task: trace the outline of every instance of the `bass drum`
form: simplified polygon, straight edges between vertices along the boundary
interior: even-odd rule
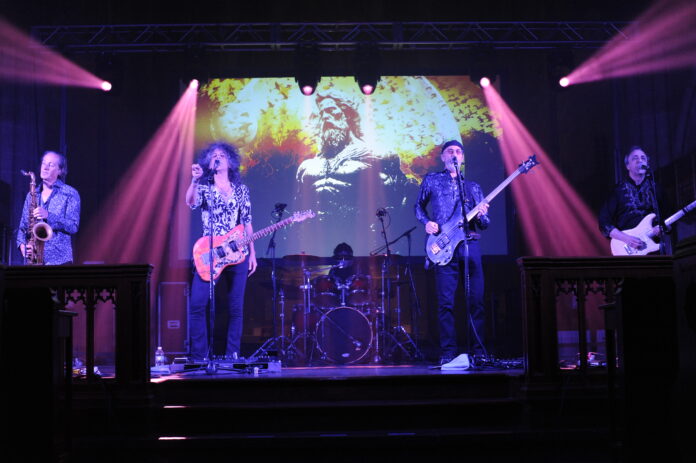
[[[367,356],[371,348],[373,337],[371,324],[363,313],[356,309],[349,307],[336,307],[325,313],[317,323],[316,332],[317,345],[321,352],[322,358],[334,363],[345,364],[357,363]]]

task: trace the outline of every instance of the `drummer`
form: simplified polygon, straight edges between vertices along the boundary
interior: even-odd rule
[[[337,284],[339,286],[348,284],[352,276],[356,274],[353,255],[353,249],[347,243],[343,242],[334,247],[332,258],[334,262],[329,273],[329,275]]]

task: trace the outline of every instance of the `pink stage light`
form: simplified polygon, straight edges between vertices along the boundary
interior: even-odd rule
[[[368,84],[362,86],[362,93],[366,95],[370,95],[374,92],[374,88],[372,85]]]
[[[570,79],[569,81],[568,77],[562,77],[559,81],[559,85],[562,87],[567,87],[569,84],[570,86]]]
[[[645,12],[624,31],[615,37],[568,76],[573,85],[575,84],[634,75],[658,72],[692,66],[696,65],[696,3],[692,0],[660,0]]]
[[[199,85],[199,81],[196,79],[192,79],[189,84],[189,88],[196,90],[198,89]]]
[[[196,89],[189,87],[120,181],[115,189],[100,208],[100,212],[90,219],[78,243],[78,251],[81,260],[102,261],[109,264],[130,263],[149,263],[154,265],[153,280],[155,289],[159,281],[187,281],[186,270],[174,264],[180,259],[179,244],[188,241],[190,217],[191,212],[184,202],[185,189],[190,183],[190,168],[193,158],[193,145],[197,94]]]
[[[309,85],[306,85],[301,88],[303,94],[307,96],[308,96],[312,95],[314,91],[314,87]]]
[[[23,82],[34,82],[51,85],[61,85],[102,89],[104,81],[55,52],[37,42],[4,20],[0,19],[0,79],[5,80]]]
[[[487,77],[482,77],[479,82],[480,86],[483,88],[488,87],[491,83],[490,79]]]
[[[514,181],[511,186],[525,240],[532,256],[587,256],[610,255],[608,242],[599,231],[596,217],[568,183],[549,157],[497,92],[493,86],[484,87],[484,93],[491,112],[502,133],[499,140],[506,172],[511,173],[532,154],[536,154],[540,165]]]
[[[106,91],[107,92],[111,90],[112,89],[112,85],[111,83],[107,81],[103,81],[101,85],[102,90]]]

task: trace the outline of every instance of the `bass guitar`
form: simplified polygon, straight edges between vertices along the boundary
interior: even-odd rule
[[[454,251],[459,243],[467,238],[463,230],[464,218],[459,214],[444,224],[439,224],[439,233],[428,235],[426,246],[426,253],[429,259],[434,263],[438,265],[446,265],[451,261]],[[539,163],[536,159],[536,155],[532,155],[524,162],[507,178],[490,193],[478,204],[467,213],[466,218],[467,223],[477,216],[479,204],[485,203],[489,203],[515,179],[519,174],[526,173]]]
[[[222,271],[229,265],[236,265],[243,262],[247,256],[246,248],[248,244],[292,223],[303,221],[316,215],[312,210],[297,211],[289,217],[277,223],[262,229],[249,236],[244,235],[244,225],[240,224],[224,235],[213,237],[213,279],[217,279]],[[210,236],[204,236],[196,241],[193,247],[193,257],[195,268],[202,280],[210,282]]]
[[[636,227],[622,231],[627,234],[638,238],[644,243],[639,248],[635,248],[622,241],[615,239],[611,239],[610,243],[612,255],[617,256],[640,255],[645,255],[659,250],[659,244],[654,241],[653,222],[656,216],[654,212],[644,217]],[[665,220],[665,225],[669,226],[680,219],[687,213],[696,207],[696,200],[677,212]]]

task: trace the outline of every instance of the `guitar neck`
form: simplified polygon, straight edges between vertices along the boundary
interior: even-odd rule
[[[241,240],[239,242],[243,247],[254,241],[268,235],[273,232],[279,229],[289,225],[293,222],[294,218],[293,217],[289,217],[277,223],[262,229],[256,232],[252,235]]]
[[[518,169],[502,182],[483,199],[477,206],[482,203],[489,203],[502,191],[520,174],[520,169]],[[478,213],[477,207],[473,207],[467,214],[466,218],[467,222],[472,220]]]

